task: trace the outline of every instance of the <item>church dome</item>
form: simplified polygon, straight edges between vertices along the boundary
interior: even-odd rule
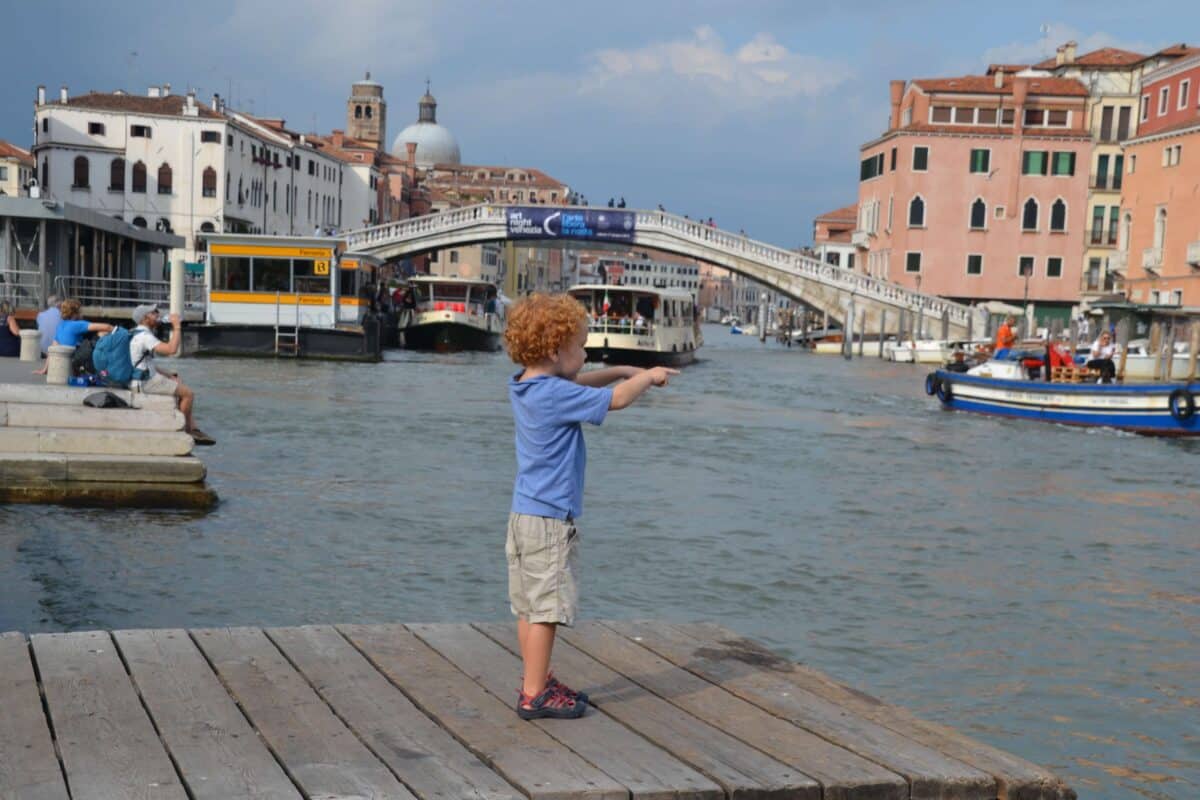
[[[429,168],[437,164],[461,164],[461,157],[458,143],[450,131],[436,122],[436,100],[429,92],[427,86],[427,93],[419,100],[419,120],[401,131],[394,140],[391,149],[394,156],[403,159],[407,158],[407,144],[416,143],[415,162],[420,168]]]

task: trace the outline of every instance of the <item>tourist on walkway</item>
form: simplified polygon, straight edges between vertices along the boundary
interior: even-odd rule
[[[47,299],[47,307],[36,315],[36,324],[39,332],[41,357],[45,358],[53,341],[57,327],[62,318],[59,306],[59,301],[56,295],[50,295]]]
[[[645,370],[632,367],[614,367],[582,372],[588,328],[587,311],[578,301],[566,295],[535,294],[518,302],[510,312],[505,338],[511,359],[525,368],[508,382],[516,430],[517,472],[506,542],[511,609],[518,619],[518,636],[523,665],[523,680],[515,710],[524,720],[544,717],[575,718],[584,715],[588,697],[556,681],[549,669],[558,624],[573,625],[578,604],[578,532],[575,521],[581,516],[586,456],[581,423],[601,424],[609,411],[627,407],[651,386],[664,386],[677,371],[661,367]],[[626,379],[613,389],[603,388],[620,379]]]
[[[183,383],[177,373],[156,366],[154,357],[177,355],[181,347],[181,319],[179,314],[173,312],[169,319],[172,329],[170,340],[164,344],[154,333],[160,321],[160,312],[157,305],[150,304],[137,306],[131,315],[135,325],[130,341],[130,360],[134,368],[133,377],[140,382],[140,389],[147,394],[174,396],[178,407],[185,417],[185,429],[198,444],[208,445],[215,444],[214,440],[195,427],[193,414],[194,396],[192,389]]]
[[[1101,383],[1111,383],[1115,377],[1116,371],[1113,359],[1116,349],[1112,341],[1111,334],[1107,331],[1103,331],[1093,344],[1090,353],[1090,359],[1087,363],[1088,368],[1100,370]]]
[[[13,307],[8,301],[0,302],[0,357],[20,357],[20,329],[13,312]]]
[[[77,347],[81,339],[91,333],[110,333],[114,326],[107,323],[86,321],[81,319],[81,302],[76,299],[70,298],[63,301],[60,306],[61,320],[55,329],[54,342],[64,346]]]
[[[1017,339],[1013,330],[1013,326],[1016,321],[1015,316],[1009,315],[1005,320],[998,330],[995,345],[994,358],[1001,359],[1006,358]]]

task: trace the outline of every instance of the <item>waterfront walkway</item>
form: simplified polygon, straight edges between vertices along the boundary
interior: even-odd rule
[[[884,703],[712,624],[588,623],[564,632],[554,656],[559,675],[592,695],[595,706],[582,720],[521,722],[512,710],[520,672],[512,624],[365,625],[94,632],[0,636],[0,799],[41,800],[143,798],[420,798],[424,800],[528,798],[863,798],[894,800],[913,798],[1073,798],[1075,794],[1045,769]]]

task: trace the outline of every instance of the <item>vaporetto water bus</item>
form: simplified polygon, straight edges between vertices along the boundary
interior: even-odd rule
[[[370,256],[345,252],[345,242],[334,238],[204,233],[206,252],[204,267],[206,298],[204,324],[185,328],[184,352],[201,355],[279,355],[340,360],[375,361],[381,360],[383,319],[369,311],[369,301],[364,299],[378,279],[379,260]]]
[[[505,323],[496,285],[485,280],[428,276],[417,276],[410,279],[409,290],[416,293],[416,308],[400,318],[405,348],[445,352],[454,352],[470,350],[494,352],[500,349]]]
[[[1029,380],[1021,361],[1017,360],[991,360],[962,373],[939,370],[926,376],[925,391],[937,397],[946,408],[964,411],[1029,419],[1072,425],[1114,428],[1147,435],[1178,436],[1200,436],[1200,425],[1196,413],[1200,383],[1193,381],[1174,382],[1096,383],[1094,377],[1085,382]]]
[[[570,288],[569,293],[581,302],[589,312],[589,329],[586,348],[589,361],[602,361],[614,364],[641,366],[657,365],[680,366],[693,363],[697,349],[702,343],[698,328],[694,299],[687,290],[674,288],[634,287],[609,284],[580,284]]]

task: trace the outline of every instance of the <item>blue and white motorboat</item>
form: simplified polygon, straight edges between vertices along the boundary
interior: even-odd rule
[[[941,369],[926,376],[926,394],[934,395],[949,409],[1073,425],[1114,428],[1146,435],[1175,436],[1200,436],[1200,419],[1197,415],[1197,396],[1200,392],[1200,382],[1074,383],[1029,380],[1021,362],[991,360],[962,374]]]

